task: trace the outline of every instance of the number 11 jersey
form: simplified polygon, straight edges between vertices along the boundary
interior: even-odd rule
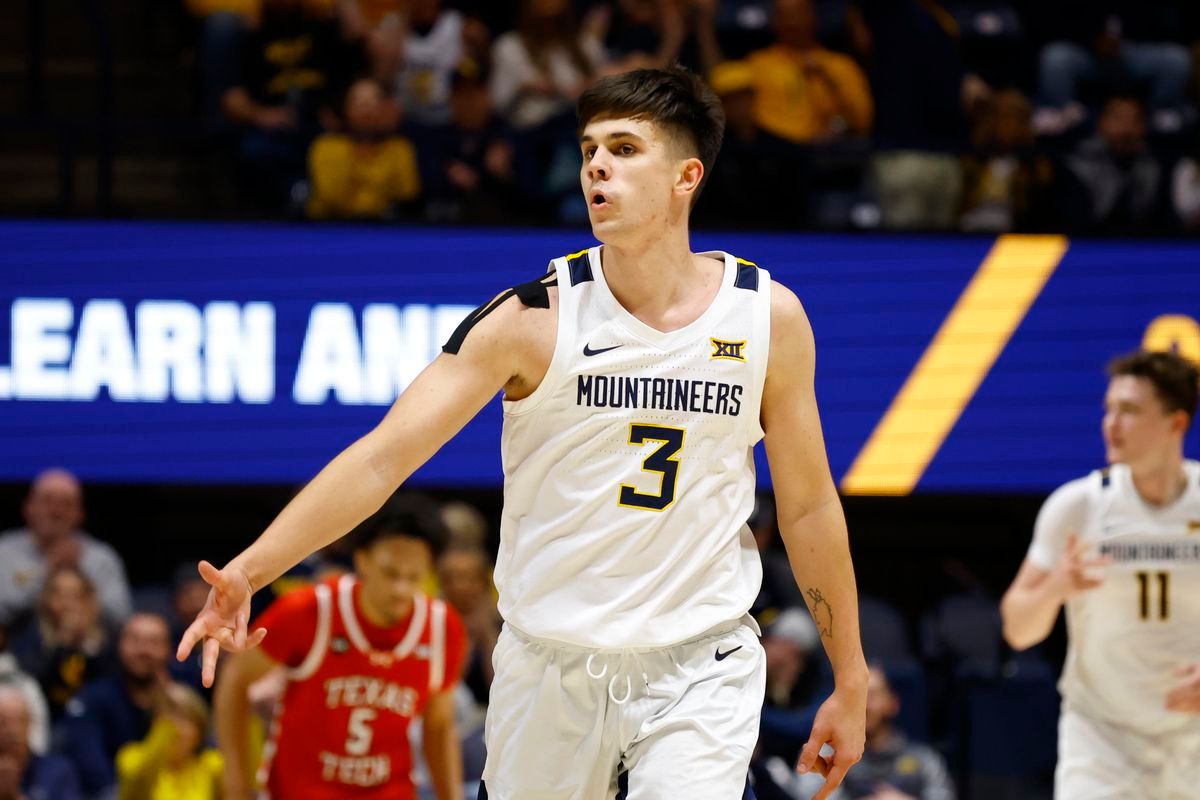
[[[1069,647],[1060,687],[1066,705],[1074,711],[1151,736],[1200,728],[1195,715],[1166,711],[1166,696],[1181,680],[1173,671],[1200,661],[1200,463],[1188,460],[1183,465],[1188,484],[1180,497],[1165,506],[1149,506],[1136,490],[1128,465],[1117,464],[1061,486],[1046,502],[1040,512],[1028,556],[1034,565],[1050,571],[1058,562],[1070,533],[1089,541],[1088,557],[1107,556],[1112,564],[1096,572],[1102,583],[1071,598],[1066,604]]]
[[[766,271],[723,252],[705,253],[723,264],[722,286],[706,311],[682,329],[663,333],[641,322],[619,304],[605,280],[598,246],[552,262],[558,293],[558,329],[554,355],[543,381],[529,397],[505,404],[502,449],[505,483],[500,545],[495,573],[503,619],[529,636],[594,649],[651,649],[679,644],[747,613],[760,588],[762,565],[746,522],[753,508],[756,481],[753,448],[762,438],[760,408],[769,350],[771,281]]]

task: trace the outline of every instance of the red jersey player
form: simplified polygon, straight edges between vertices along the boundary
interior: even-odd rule
[[[461,750],[453,717],[453,688],[459,676],[465,648],[462,622],[445,602],[425,596],[418,587],[432,566],[434,535],[416,513],[386,511],[362,526],[354,545],[355,574],[333,579],[282,596],[262,614],[258,623],[271,632],[261,647],[238,654],[223,671],[216,692],[217,736],[226,758],[226,798],[244,800],[253,796],[247,761],[248,685],[282,665],[289,680],[277,705],[257,782],[267,798],[415,800],[408,729],[413,718],[423,718],[423,747],[438,800],[462,800]]]

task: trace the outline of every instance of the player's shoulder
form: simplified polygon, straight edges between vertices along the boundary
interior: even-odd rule
[[[1119,465],[1096,469],[1082,476],[1069,481],[1059,486],[1050,494],[1045,503],[1046,506],[1069,507],[1067,506],[1085,507],[1099,498],[1106,491],[1115,487],[1117,477],[1116,472]]]
[[[522,283],[516,284],[496,294],[467,315],[442,348],[445,353],[458,354],[468,337],[490,339],[502,345],[513,344],[529,334],[535,332],[557,313],[559,277],[556,271],[552,269]]]

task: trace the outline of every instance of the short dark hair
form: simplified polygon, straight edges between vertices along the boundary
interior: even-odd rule
[[[588,124],[597,119],[626,118],[647,120],[667,129],[674,137],[686,139],[690,150],[696,153],[704,168],[703,178],[693,197],[694,204],[709,176],[721,147],[725,125],[725,117],[721,101],[701,77],[681,66],[676,65],[665,69],[639,69],[601,78],[579,96],[577,108],[577,131],[580,136]]]
[[[1189,425],[1195,417],[1200,396],[1200,370],[1188,359],[1174,352],[1155,352],[1140,350],[1113,359],[1107,366],[1108,377],[1130,376],[1143,378],[1151,382],[1160,401],[1168,412],[1183,411],[1188,415]]]
[[[351,534],[353,551],[367,550],[383,538],[399,536],[421,540],[428,545],[434,558],[440,554],[446,542],[446,532],[438,514],[436,504],[424,497],[412,496],[401,496],[391,499],[377,512],[358,526]]]

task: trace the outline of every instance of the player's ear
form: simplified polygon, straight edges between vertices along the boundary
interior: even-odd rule
[[[1186,435],[1190,426],[1191,419],[1185,410],[1176,410],[1170,414],[1171,420],[1170,425],[1172,433],[1178,433],[1181,437]]]
[[[681,161],[674,189],[677,194],[693,194],[699,187],[704,175],[704,166],[698,158],[692,157]]]

